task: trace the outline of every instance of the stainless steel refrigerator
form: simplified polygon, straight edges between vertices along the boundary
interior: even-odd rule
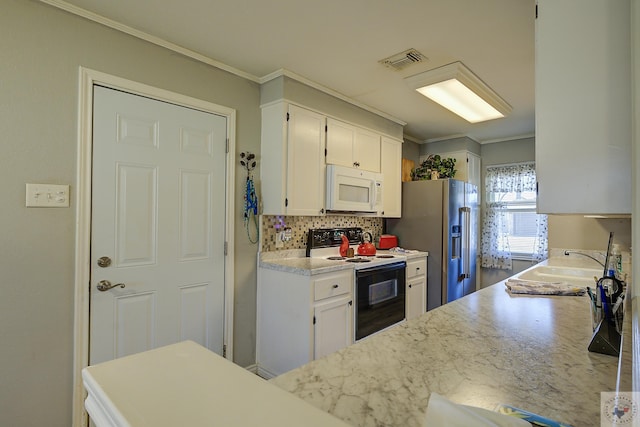
[[[406,249],[416,249],[429,252],[427,279],[427,311],[471,293],[476,290],[476,266],[479,216],[478,191],[475,185],[452,179],[439,180],[411,181],[402,183],[402,217],[398,219],[388,219],[386,223],[386,233],[397,235],[400,246]]]

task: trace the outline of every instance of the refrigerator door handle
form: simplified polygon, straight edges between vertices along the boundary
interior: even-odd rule
[[[462,259],[461,278],[470,278],[470,243],[471,211],[470,207],[461,207],[460,211],[462,215],[462,250]]]

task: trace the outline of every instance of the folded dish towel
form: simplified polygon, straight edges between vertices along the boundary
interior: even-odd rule
[[[450,401],[437,393],[431,393],[426,413],[424,427],[527,427],[531,427],[530,423],[519,418],[480,408],[457,404]]]
[[[586,292],[585,288],[573,285],[567,282],[553,282],[531,281],[516,279],[508,279],[505,285],[508,291],[513,294],[549,295],[557,295],[578,296],[582,295]]]

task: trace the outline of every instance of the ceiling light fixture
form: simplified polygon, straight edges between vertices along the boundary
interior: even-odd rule
[[[504,117],[510,113],[513,108],[505,101],[461,62],[455,62],[450,64],[409,77],[404,79],[408,86],[470,122],[475,123]]]

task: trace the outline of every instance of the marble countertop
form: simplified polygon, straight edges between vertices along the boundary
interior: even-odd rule
[[[342,270],[354,270],[354,265],[350,263],[338,263],[334,261],[318,258],[312,258],[306,257],[304,248],[303,249],[289,250],[265,252],[259,253],[259,267],[299,274],[304,275],[313,275]],[[428,252],[416,251],[400,254],[407,258],[407,260],[428,256]],[[377,254],[393,253],[387,250],[377,250]]]
[[[417,318],[358,342],[344,349],[275,378],[270,382],[355,426],[422,426],[430,393],[436,392],[455,402],[493,410],[501,403],[512,405],[578,427],[600,425],[600,391],[615,391],[618,361],[615,357],[589,352],[587,348],[592,335],[589,302],[588,297],[558,296],[510,296],[505,290],[504,281],[429,312]]]

